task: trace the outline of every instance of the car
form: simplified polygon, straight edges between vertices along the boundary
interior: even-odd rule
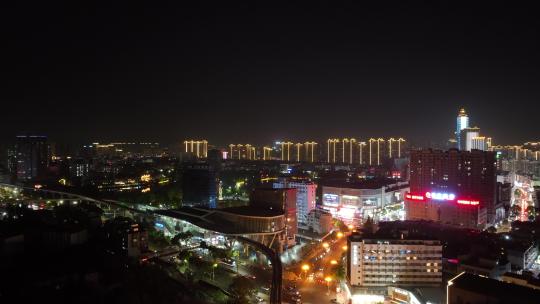
[[[234,267],[236,266],[236,262],[234,260],[230,259],[226,258],[228,259],[222,259],[220,263],[230,267]]]
[[[259,302],[263,302],[265,300],[261,298],[262,297],[256,296],[256,300]]]
[[[262,286],[264,287],[261,287],[261,289],[267,292],[271,289],[270,288],[266,286]]]
[[[290,285],[285,288],[288,290],[295,290],[296,288],[296,286],[292,285]]]

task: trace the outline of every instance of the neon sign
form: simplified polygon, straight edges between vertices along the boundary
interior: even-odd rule
[[[463,200],[459,199],[461,200],[457,200],[457,203],[463,205],[475,205],[473,206],[479,205],[479,201],[467,200]]]
[[[424,201],[424,196],[422,195],[414,195],[409,193],[408,192],[405,196],[406,199],[418,201]]]
[[[426,199],[446,201],[454,201],[460,205],[477,206],[480,204],[478,200],[464,199],[456,199],[455,194],[449,193],[444,193],[426,192],[425,195],[417,194],[405,193],[405,199],[413,201],[425,201]]]
[[[430,199],[439,200],[443,200],[452,201],[456,199],[455,194],[449,193],[444,193],[430,192],[426,192],[425,196]]]

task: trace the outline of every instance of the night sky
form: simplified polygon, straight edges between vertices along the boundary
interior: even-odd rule
[[[421,144],[444,141],[452,135],[458,110],[465,106],[473,125],[477,125],[498,144],[515,144],[530,140],[540,140],[540,73],[539,26],[537,9],[512,2],[486,2],[482,5],[451,1],[443,4],[378,1],[382,6],[348,5],[335,1],[325,4],[315,1],[294,5],[261,0],[259,6],[223,1],[219,7],[207,1],[176,1],[176,6],[158,6],[157,0],[140,7],[135,1],[118,4],[96,4],[92,1],[73,1],[72,6],[6,0],[1,8],[3,51],[1,71],[4,75],[0,92],[2,104],[1,139],[8,140],[21,131],[44,134],[55,141],[77,143],[112,140],[151,140],[172,143],[188,138],[203,138],[220,145],[235,142],[262,144],[277,139],[303,140],[345,136],[358,138],[402,136]],[[180,6],[183,2],[203,3],[198,7]]]

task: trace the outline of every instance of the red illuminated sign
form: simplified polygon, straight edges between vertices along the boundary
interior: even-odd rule
[[[452,201],[456,198],[454,194],[444,194],[429,192],[427,192],[425,196],[421,194],[416,194],[406,193],[405,196],[406,199],[412,201],[426,201],[426,199],[435,200],[439,200]],[[478,200],[463,199],[458,199],[457,198],[456,203],[460,205],[476,206],[480,205]]]
[[[417,195],[408,193],[405,195],[406,199],[418,201],[424,201],[424,196],[422,195]]]

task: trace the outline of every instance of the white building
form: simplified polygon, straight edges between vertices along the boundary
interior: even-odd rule
[[[442,281],[442,244],[437,240],[387,239],[363,239],[358,235],[351,235],[348,240],[348,253],[347,274],[350,285],[364,287],[403,286],[439,286]]]
[[[488,146],[486,137],[482,136],[480,136],[472,138],[471,147],[471,149],[476,149],[484,151],[486,151],[488,150]]]
[[[467,127],[469,128],[464,128],[461,132],[461,137],[460,135],[461,143],[461,150],[471,151],[472,150],[473,138],[481,137],[480,136],[480,129],[477,127]]]
[[[313,230],[313,232],[320,234],[326,234],[332,230],[333,228],[332,215],[328,212],[324,210],[320,209],[312,209],[308,214],[307,229]]]
[[[308,213],[316,207],[316,193],[317,185],[310,181],[290,181],[283,179],[273,184],[273,188],[293,188],[297,189],[296,203],[297,215],[297,222],[299,226],[306,226],[308,219]]]
[[[369,217],[379,220],[379,213],[383,207],[396,204],[403,202],[405,193],[409,191],[409,185],[405,182],[390,183],[380,182],[370,182],[362,183],[327,185],[323,185],[322,198],[322,208],[330,212],[334,218],[340,219],[347,224],[352,224],[357,225]]]

